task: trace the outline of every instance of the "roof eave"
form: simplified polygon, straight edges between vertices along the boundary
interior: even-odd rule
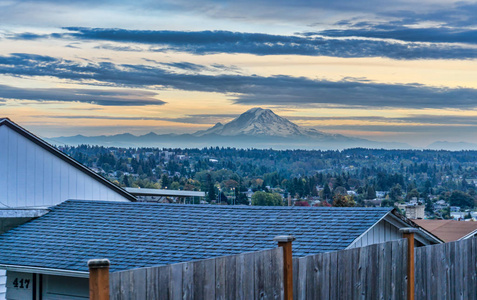
[[[26,273],[36,273],[40,274],[49,275],[66,276],[70,277],[89,278],[89,272],[60,269],[47,268],[41,267],[28,266],[16,265],[12,265],[0,264],[0,269],[3,269],[7,271],[10,271]]]
[[[443,243],[445,242],[439,238],[431,233],[422,228],[412,221],[401,214],[394,208],[387,213],[371,226],[351,243],[350,244],[346,249],[348,249],[352,247],[355,243],[367,233],[377,224],[383,220],[388,217],[395,218],[393,219],[398,220],[401,222],[410,226],[411,227],[418,228],[419,230],[418,236],[419,235],[424,239],[431,240],[438,244]]]
[[[345,249],[349,249],[350,248],[360,239],[364,236],[375,226],[385,218],[391,213],[391,210],[385,214],[371,226],[359,236],[352,241]]]
[[[419,230],[419,234],[422,236],[434,241],[438,244],[445,243],[445,241],[441,239],[437,236],[433,234],[429,231],[420,226],[400,213],[397,209],[393,209],[390,214],[394,217],[407,224],[411,227],[418,228]]]
[[[459,240],[463,240],[471,237],[476,234],[477,234],[477,229],[475,230],[473,230],[473,231],[458,239]]]

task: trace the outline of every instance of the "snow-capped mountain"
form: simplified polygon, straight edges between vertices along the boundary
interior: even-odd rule
[[[269,109],[264,109],[257,107],[247,111],[225,125],[218,123],[207,130],[199,131],[193,134],[196,136],[204,136],[212,134],[224,136],[236,136],[240,135],[257,136],[282,137],[323,137],[336,138],[338,135],[329,134],[312,129],[303,128],[290,121],[285,118],[279,116]]]
[[[235,119],[225,124],[218,123],[209,129],[196,132],[192,134],[157,134],[153,133],[137,136],[130,134],[122,134],[106,136],[93,136],[89,137],[83,136],[61,137],[53,138],[50,142],[54,144],[61,143],[69,145],[89,144],[109,146],[132,147],[166,147],[175,148],[202,147],[217,146],[243,148],[303,149],[342,149],[355,147],[378,148],[397,148],[402,149],[411,147],[405,144],[375,142],[369,140],[322,132],[314,129],[303,128],[284,118],[277,115],[269,109],[254,108],[245,112]]]

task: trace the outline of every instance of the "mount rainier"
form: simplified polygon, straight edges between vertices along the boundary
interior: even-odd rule
[[[87,136],[79,135],[67,137],[58,137],[48,140],[53,144],[61,143],[69,145],[88,144],[108,146],[129,147],[190,148],[217,146],[223,147],[252,148],[295,149],[320,149],[324,150],[352,148],[356,147],[396,149],[410,148],[408,144],[378,142],[335,134],[326,133],[318,130],[302,127],[276,114],[271,110],[257,107],[250,109],[226,124],[218,123],[206,130],[202,130],[191,134],[165,134],[159,135],[152,132],[144,135],[136,136],[128,133],[108,136]]]

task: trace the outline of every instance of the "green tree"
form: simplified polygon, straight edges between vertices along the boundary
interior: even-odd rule
[[[252,205],[259,206],[281,206],[282,204],[282,198],[280,194],[276,193],[269,193],[258,191],[252,195]]]
[[[390,189],[389,194],[389,196],[390,200],[394,202],[402,200],[401,199],[402,193],[402,189],[400,184],[396,184]]]
[[[341,195],[345,196],[348,195],[347,192],[346,188],[342,186],[340,186],[336,187],[333,191],[333,195]]]
[[[374,187],[370,185],[367,190],[366,199],[375,199],[376,197],[376,193]]]
[[[214,183],[210,174],[207,174],[206,178],[206,182],[208,194],[209,201],[216,200],[216,195]]]
[[[123,183],[125,187],[129,187],[131,186],[128,175],[124,175],[123,178]]]
[[[354,200],[354,197],[350,196],[346,196],[341,194],[337,194],[333,197],[333,201],[332,205],[335,207],[354,207],[356,204]]]
[[[453,206],[470,207],[474,207],[474,199],[468,194],[464,192],[455,190],[457,191],[453,191],[449,199],[450,205]]]
[[[164,189],[166,189],[169,184],[169,179],[167,175],[165,174],[163,174],[161,180],[161,187]]]
[[[326,200],[330,199],[332,194],[331,191],[331,190],[328,184],[326,184],[324,185],[323,194],[323,198]]]
[[[409,200],[410,200],[414,197],[416,197],[418,200],[420,195],[418,190],[414,188],[415,189],[413,189],[407,193],[406,199]]]

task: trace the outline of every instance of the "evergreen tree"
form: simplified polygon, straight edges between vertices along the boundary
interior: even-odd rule
[[[370,186],[368,186],[366,198],[367,199],[372,200],[370,199],[375,199],[376,197],[376,193],[374,188],[371,184]]]
[[[209,201],[216,200],[216,195],[214,183],[210,174],[209,172],[207,175],[207,182],[206,182],[208,194]]]
[[[163,174],[161,180],[161,187],[164,189],[166,189],[169,185],[170,184],[168,176],[165,174]]]
[[[323,191],[323,198],[326,200],[332,199],[331,198],[332,193],[330,188],[328,184],[325,184]]]

